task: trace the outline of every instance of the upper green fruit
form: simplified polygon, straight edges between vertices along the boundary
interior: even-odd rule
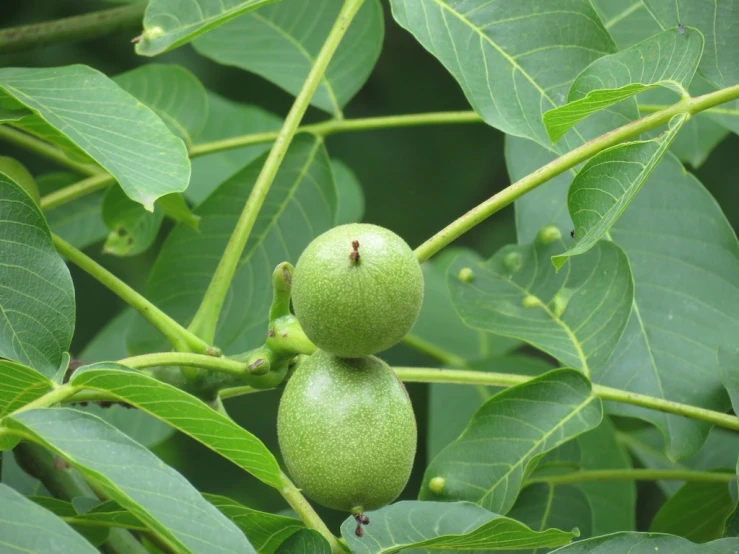
[[[422,304],[424,286],[421,268],[409,246],[396,234],[384,228],[368,224],[347,224],[332,229],[316,238],[304,251],[295,268],[292,293],[294,310],[305,333],[320,348],[341,357],[361,357],[385,350],[398,342],[409,332],[416,320]]]
[[[415,456],[417,432],[413,410],[404,386],[385,363],[374,357],[352,359],[338,358],[319,349],[314,355],[302,362],[286,386],[280,404],[277,423],[280,447],[289,473],[306,495],[324,506],[357,513],[382,507],[397,498],[407,483]]]

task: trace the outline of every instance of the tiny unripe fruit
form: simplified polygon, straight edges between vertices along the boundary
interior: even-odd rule
[[[537,237],[540,242],[545,245],[549,244],[562,239],[561,233],[557,226],[553,225],[549,225],[541,229]]]
[[[293,280],[292,299],[295,313],[307,337],[321,349],[338,356],[351,358],[365,356],[385,350],[398,342],[409,332],[416,320],[423,300],[423,275],[419,264],[409,246],[397,234],[378,226],[366,224],[347,224],[332,229],[316,238],[305,250],[296,264]]]
[[[434,493],[438,495],[443,493],[446,483],[444,478],[438,476],[431,479],[429,483],[429,489]]]
[[[531,295],[526,295],[522,301],[522,305],[526,308],[532,308],[541,306],[542,302],[538,297]]]
[[[472,282],[474,279],[474,273],[471,268],[465,267],[460,270],[458,274],[458,279],[463,282],[468,283]]]
[[[277,424],[280,448],[289,473],[306,495],[318,503],[330,508],[358,513],[379,508],[391,502],[402,492],[410,475],[416,450],[417,432],[414,414],[405,388],[387,364],[375,357],[345,359],[320,350],[303,361],[287,383],[280,402]]]

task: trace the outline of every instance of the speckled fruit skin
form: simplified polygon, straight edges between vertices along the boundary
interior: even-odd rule
[[[320,348],[341,357],[353,358],[374,354],[395,345],[409,332],[415,322],[421,307],[424,289],[423,276],[420,266],[409,246],[398,235],[384,228],[368,224],[348,224],[334,228],[319,236],[306,248],[297,263],[293,279],[292,299],[295,313],[306,335]],[[358,242],[358,262],[351,259],[354,241]]]
[[[301,364],[288,382],[281,399],[277,420],[279,443],[288,471],[297,484],[309,498],[329,508],[347,511],[363,511],[377,509],[391,502],[402,492],[410,475],[416,450],[417,430],[413,410],[405,388],[386,363],[374,357],[343,359],[319,350]]]

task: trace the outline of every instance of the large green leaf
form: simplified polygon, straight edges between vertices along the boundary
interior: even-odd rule
[[[54,68],[0,68],[0,88],[21,102],[35,113],[41,121],[57,130],[113,175],[129,196],[149,209],[153,209],[154,201],[164,194],[183,191],[187,187],[190,175],[190,163],[184,143],[173,135],[157,115],[103,74],[87,66],[74,65]]]
[[[0,273],[0,357],[18,361],[36,369],[48,377],[53,376],[71,342],[75,320],[74,288],[68,269],[54,248],[48,226],[38,206],[25,190],[0,172]]]
[[[669,129],[656,138],[648,141],[638,141],[616,145],[599,153],[589,160],[577,174],[570,186],[567,199],[570,215],[574,224],[575,244],[565,252],[552,257],[552,261],[558,270],[571,256],[583,254],[595,246],[600,239],[606,237],[610,229],[632,201],[656,166],[662,158],[687,118],[685,113],[674,117],[670,122]]]
[[[43,396],[53,388],[53,382],[37,371],[27,366],[6,360],[0,360],[0,418]]]
[[[546,2],[490,2],[471,5],[464,0],[391,0],[393,15],[400,25],[412,32],[422,45],[438,58],[459,82],[469,102],[487,123],[509,134],[531,139],[544,145],[551,145],[542,120],[543,113],[565,103],[570,82],[584,69],[601,56],[616,52],[615,45],[589,2],[585,0],[550,0]],[[566,150],[584,139],[574,130],[572,140],[566,140],[562,148]]]
[[[113,80],[123,89],[151,108],[162,120],[173,133],[189,144],[198,136],[205,126],[208,115],[208,98],[206,90],[199,80],[188,70],[178,65],[148,64],[116,76]]]
[[[705,37],[706,46],[700,65],[699,70],[707,79],[717,86],[722,87],[734,86],[739,80],[739,43],[736,39],[736,23],[739,19],[739,4],[734,0],[712,0],[708,2],[701,0],[643,0],[645,5],[663,29],[674,26],[678,22],[694,27],[700,30]]]
[[[735,235],[717,203],[695,178],[684,170],[674,157],[668,153],[651,175],[648,183],[611,230],[612,238],[628,255],[635,283],[635,294],[632,316],[619,345],[607,365],[594,373],[594,381],[610,386],[720,411],[728,408],[716,357],[717,347],[734,345],[739,334],[739,248]],[[676,458],[688,456],[699,448],[706,436],[709,426],[695,420],[620,404],[613,404],[608,407],[613,413],[639,417],[656,424],[669,439],[666,445],[669,456]]]
[[[633,298],[633,285],[628,261],[623,251],[613,244],[601,242],[586,255],[571,259],[569,264],[558,274],[548,259],[562,248],[562,240],[547,241],[540,238],[530,245],[506,246],[486,263],[460,256],[450,267],[448,281],[455,307],[465,323],[475,328],[523,340],[549,353],[567,366],[578,368],[587,375],[607,361],[616,346],[628,320]],[[465,266],[471,268],[474,276],[470,282],[464,282],[456,277]]]
[[[278,488],[282,486],[280,469],[274,457],[258,438],[236,424],[229,418],[217,412],[193,396],[179,389],[121,365],[105,362],[79,368],[73,375],[69,383],[79,388],[103,391],[154,416],[205,445],[269,485]]]
[[[292,518],[254,510],[226,497],[209,494],[204,494],[205,498],[238,526],[242,530],[256,550],[261,554],[274,554],[280,545],[288,538],[297,532],[305,529],[305,525],[300,520]]]
[[[339,159],[331,159],[331,165],[334,179],[337,191],[337,202],[336,225],[361,222],[364,214],[365,205],[364,194],[361,184],[352,169]]]
[[[568,94],[568,103],[543,115],[543,120],[551,140],[556,141],[578,122],[596,112],[641,92],[658,86],[667,88],[684,97],[688,96],[688,87],[697,69],[703,49],[703,38],[700,32],[692,28],[687,28],[684,35],[679,34],[675,28],[653,36],[627,49],[598,59],[579,74],[572,84]]]
[[[243,352],[264,342],[272,293],[271,273],[276,265],[285,260],[295,263],[301,252],[313,238],[333,226],[336,207],[336,195],[329,160],[322,142],[313,136],[301,135],[294,139],[277,174],[243,252],[221,315],[215,341],[220,348],[233,353]],[[200,303],[227,242],[264,162],[264,155],[229,179],[195,211],[201,217],[200,232],[180,224],[168,236],[151,274],[147,297],[181,323],[188,324]],[[128,341],[129,347],[136,352],[156,350],[163,345],[149,323],[137,317]]]
[[[506,390],[489,399],[477,412],[462,435],[453,443],[448,446],[431,462],[424,475],[424,482],[420,495],[420,500],[465,500],[475,502],[492,511],[505,514],[514,504],[524,479],[531,472],[542,455],[571,439],[597,426],[602,416],[600,400],[592,394],[590,384],[584,376],[572,370],[554,370],[521,385]],[[443,487],[430,487],[431,479],[443,478]]]
[[[654,532],[671,534],[683,537],[694,542],[702,543],[723,537],[725,523],[737,504],[729,493],[728,483],[689,482],[677,491],[661,508],[652,521],[650,531]]]
[[[108,232],[101,216],[102,203],[105,192],[101,190],[80,197],[50,210],[45,210],[44,214],[52,232],[79,249],[83,249],[104,239]],[[75,174],[66,172],[54,172],[41,175],[36,180],[42,195],[48,194],[79,181],[79,179]]]
[[[189,42],[198,36],[222,24],[247,12],[268,4],[275,0],[194,0],[184,3],[177,0],[150,0],[144,16],[144,31],[137,41],[136,52],[141,55],[153,56],[178,47]]]
[[[739,539],[723,539],[700,545],[692,543],[684,538],[667,535],[647,533],[619,533],[577,542],[556,550],[556,554],[653,554],[657,553],[684,554],[735,554],[739,545]]]
[[[279,2],[234,20],[196,41],[194,45],[198,52],[220,63],[235,66],[260,75],[295,96],[300,91],[330,30],[340,11],[344,0],[290,0],[286,2]],[[313,105],[336,116],[341,116],[342,109],[366,81],[376,62],[381,49],[384,31],[382,7],[379,0],[366,0],[352,21],[311,101]]]
[[[221,552],[228,553],[256,553],[240,530],[202,497],[198,491],[182,476],[162,462],[152,453],[110,425],[93,416],[67,408],[28,410],[6,419],[5,424],[10,430],[51,450],[81,472],[84,476],[97,484],[107,496],[128,510],[170,544],[175,550],[193,554]]]
[[[6,485],[0,484],[0,551],[10,554],[15,552],[19,553],[40,554],[52,552],[82,554],[95,554],[99,551],[78,534],[63,521],[51,512],[29,500]]]
[[[351,516],[342,524],[341,532],[354,554],[390,554],[410,548],[415,552],[425,552],[442,550],[446,552],[488,551],[511,549],[553,547],[569,543],[577,534],[553,529],[537,532],[514,520],[486,510],[477,505],[464,502],[430,502],[402,501],[367,514],[371,522],[364,527],[364,537],[356,537],[356,520]]]
[[[302,529],[286,540],[277,550],[277,554],[331,554],[332,550],[329,544],[317,531],[310,529]]]
[[[278,117],[255,106],[236,103],[209,91],[209,110],[206,125],[196,141],[198,144],[241,136],[246,133],[253,134],[273,131],[277,133],[283,121]],[[219,186],[271,147],[269,142],[220,151],[192,159],[192,174],[190,185],[185,193],[188,199],[198,205]]]

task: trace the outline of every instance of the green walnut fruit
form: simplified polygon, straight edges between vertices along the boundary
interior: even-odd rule
[[[423,300],[424,284],[420,265],[406,242],[396,234],[384,228],[368,224],[347,224],[332,229],[316,238],[304,251],[296,265],[293,280],[292,296],[295,313],[305,333],[319,348],[341,357],[362,357],[382,351],[396,344],[409,332],[416,320]]]
[[[407,483],[412,467],[416,450],[417,432],[413,410],[404,386],[387,364],[375,357],[350,359],[337,357],[319,350],[303,361],[288,382],[281,398],[277,420],[279,444],[289,473],[308,497],[327,507],[357,514],[384,506],[397,498]]]

